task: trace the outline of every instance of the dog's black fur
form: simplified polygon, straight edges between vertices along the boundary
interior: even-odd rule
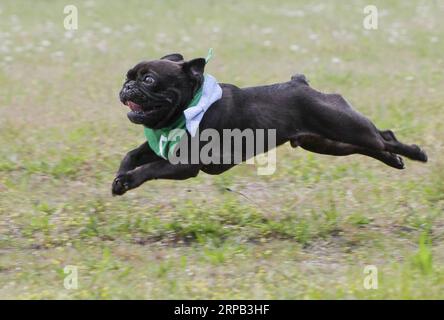
[[[427,154],[416,145],[409,145],[399,142],[391,130],[380,130],[368,119],[353,109],[349,103],[339,94],[325,94],[311,88],[303,75],[294,75],[290,81],[277,84],[245,88],[239,88],[230,84],[220,84],[223,90],[222,98],[214,103],[206,112],[199,126],[200,131],[211,127],[222,134],[222,129],[276,129],[276,144],[280,145],[289,141],[292,147],[300,146],[305,149],[316,153],[339,156],[354,154],[361,154],[377,159],[394,168],[403,169],[404,164],[400,155],[419,161],[427,162]],[[128,71],[126,80],[120,93],[120,100],[132,109],[128,114],[130,121],[152,128],[162,128],[176,120],[181,114],[203,82],[205,60],[200,58],[185,62],[181,54],[170,54],[158,60],[140,63]],[[112,194],[121,195],[149,180],[156,179],[173,179],[180,180],[194,177],[201,171],[211,174],[219,174],[231,168],[235,164],[173,164],[155,154],[146,141],[140,147],[129,152],[122,161],[112,186]]]

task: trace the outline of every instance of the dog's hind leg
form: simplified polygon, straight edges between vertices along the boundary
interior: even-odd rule
[[[421,161],[423,162],[427,162],[428,158],[426,153],[418,146],[414,144],[413,145],[409,145],[399,142],[391,130],[385,130],[383,131],[379,131],[384,140],[385,149],[390,152],[396,153],[407,157],[413,160]]]
[[[427,155],[416,145],[410,145],[404,144],[398,141],[392,131],[389,130],[381,131],[367,118],[351,108],[342,101],[339,96],[332,95],[337,98],[334,105],[332,97],[329,97],[328,104],[312,104],[312,108],[314,116],[306,117],[309,122],[308,132],[315,132],[321,136],[331,140],[345,143],[363,148],[362,150],[374,150],[374,152],[385,152],[398,154],[414,160],[425,162],[427,161]]]
[[[380,131],[369,119],[354,109],[341,95],[335,94],[326,94],[320,93],[308,87],[304,87],[304,94],[301,100],[302,106],[305,131],[318,134],[322,137],[336,142],[340,142],[362,148],[357,153],[367,152],[371,149],[379,158],[384,151],[388,154],[394,153],[405,156],[413,160],[427,162],[427,155],[416,145],[407,145],[398,141],[392,131],[388,130],[384,131]],[[340,149],[348,151],[351,148],[344,148]],[[336,149],[332,152],[338,152]]]
[[[332,140],[325,138],[320,135],[307,132],[299,133],[291,138],[290,141],[292,147],[300,146],[305,150],[321,154],[340,156],[345,156],[353,154],[362,154],[376,159],[386,164],[387,165],[397,169],[404,169],[404,164],[402,158],[392,153],[379,150],[375,150],[347,143]]]

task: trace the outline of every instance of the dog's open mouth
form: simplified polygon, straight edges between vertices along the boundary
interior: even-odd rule
[[[132,101],[127,100],[124,104],[129,107],[130,111],[140,115],[149,113],[153,111],[157,110],[161,108],[161,106],[152,106],[148,107],[146,106],[142,106]]]
[[[139,105],[138,104],[131,101],[128,101],[124,104],[126,105],[132,110],[130,111],[137,112],[143,112],[143,108]]]
[[[158,117],[161,117],[165,109],[163,105],[152,105],[142,104],[142,105],[130,100],[127,100],[122,103],[127,106],[130,110],[127,114],[130,121],[137,124],[153,125],[159,121]]]

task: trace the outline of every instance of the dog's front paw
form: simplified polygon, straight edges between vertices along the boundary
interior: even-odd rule
[[[112,195],[114,196],[118,195],[122,195],[127,192],[130,188],[130,180],[128,175],[124,174],[120,175],[115,178],[112,184]]]

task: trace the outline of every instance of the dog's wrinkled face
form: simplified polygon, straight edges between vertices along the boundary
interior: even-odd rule
[[[182,55],[178,54],[170,54],[158,60],[145,62],[141,62],[127,72],[127,78],[119,95],[121,102],[130,108],[128,115],[129,120],[136,124],[141,124],[150,128],[162,128],[172,123],[183,111],[201,85],[203,80],[203,75],[205,64],[205,59],[201,58],[194,59],[190,61],[184,61]]]

